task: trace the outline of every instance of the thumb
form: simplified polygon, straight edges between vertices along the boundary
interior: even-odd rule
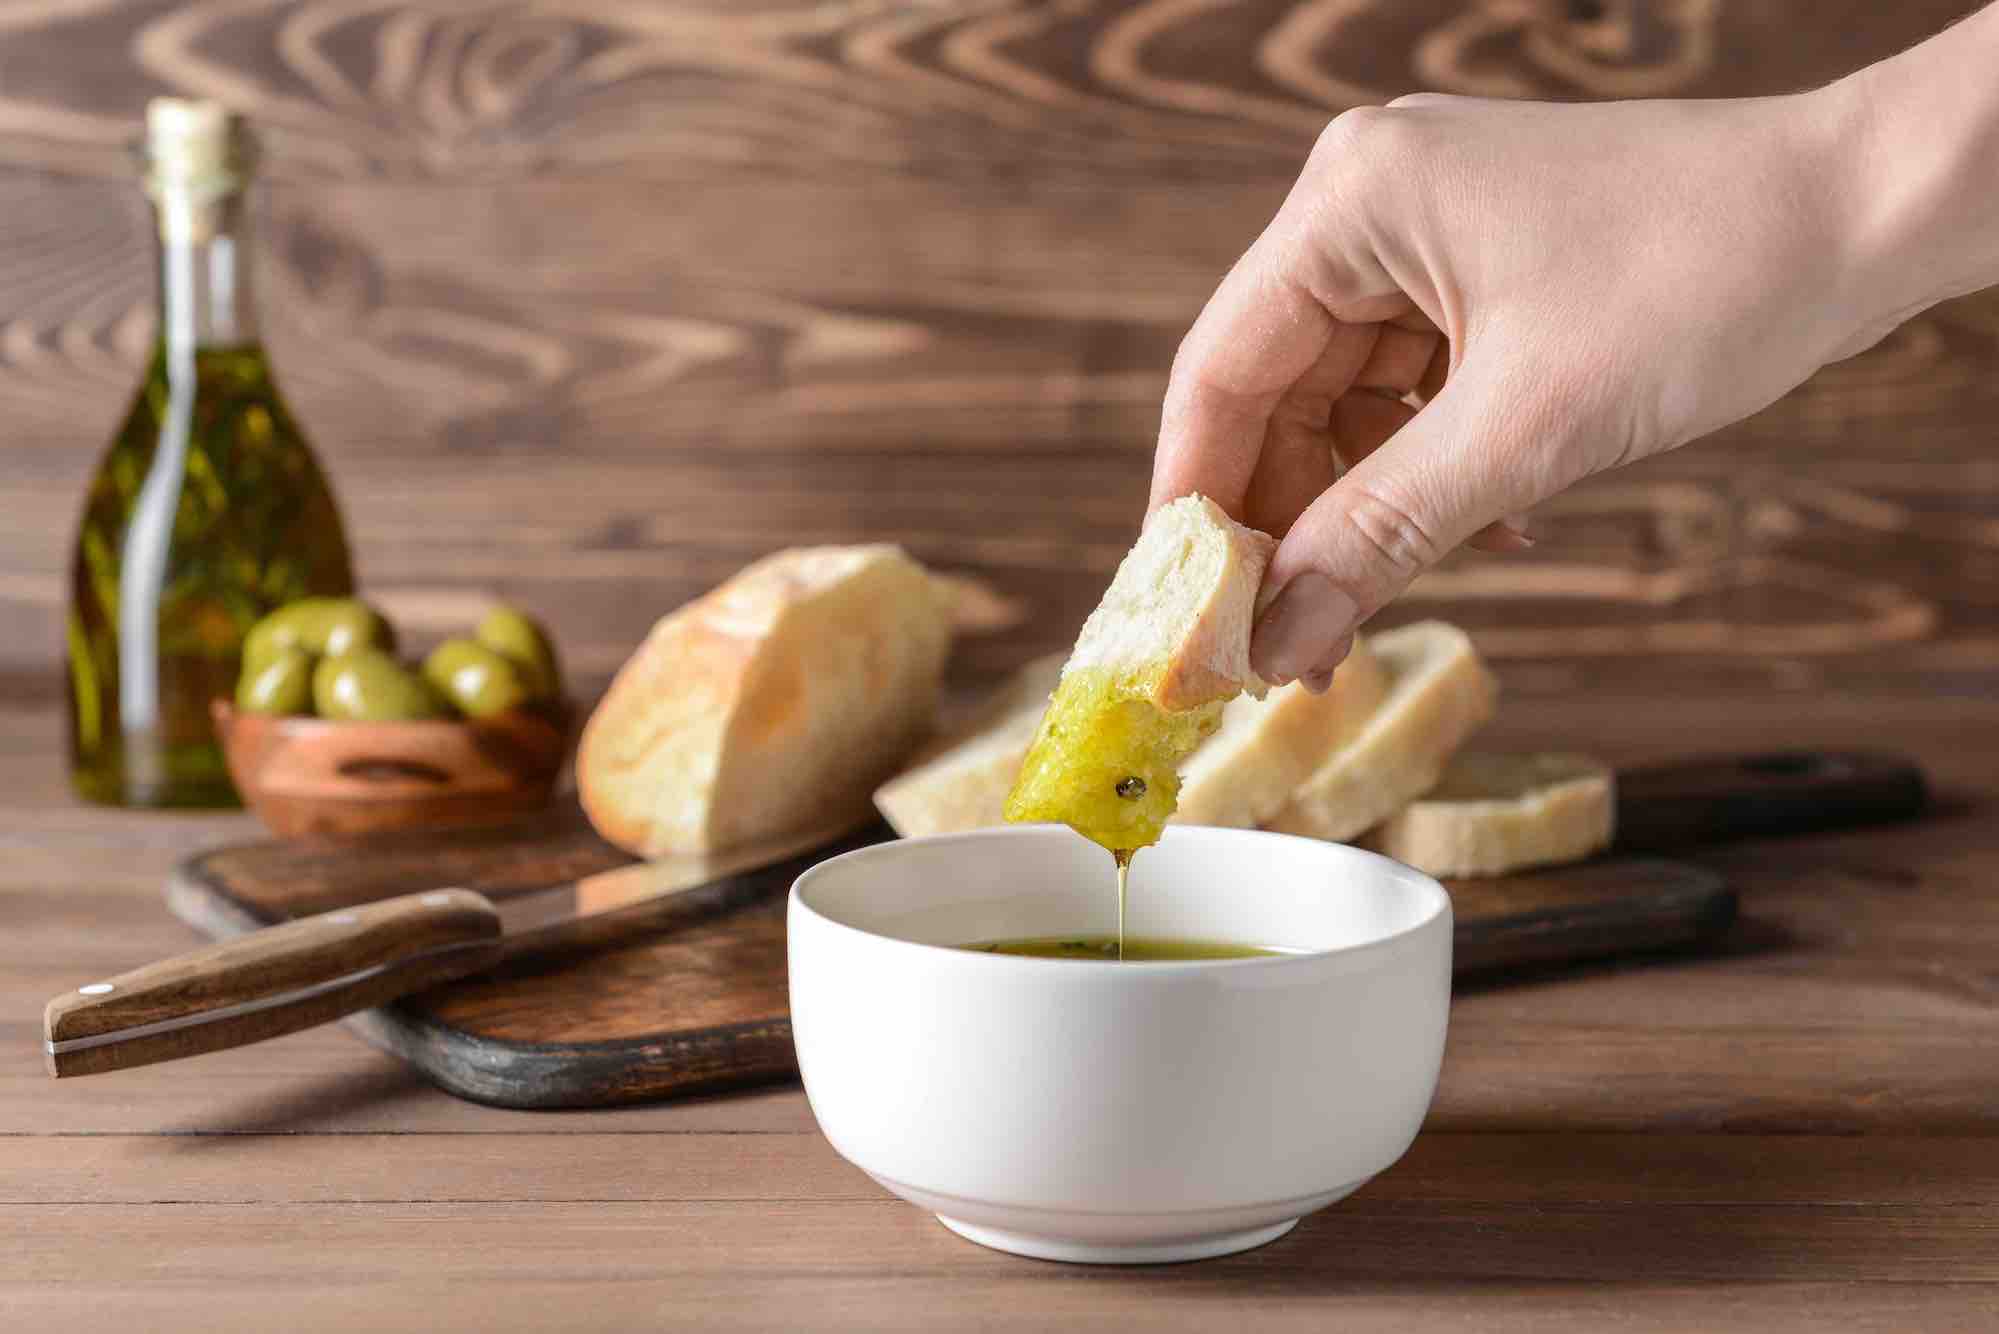
[[[1322,676],[1338,664],[1356,627],[1402,592],[1414,578],[1487,525],[1529,508],[1575,479],[1564,474],[1569,455],[1557,397],[1543,379],[1529,386],[1526,376],[1480,363],[1468,356],[1432,401],[1385,443],[1324,491],[1290,528],[1266,571],[1264,590],[1271,600],[1253,627],[1251,661],[1258,674],[1273,683]]]

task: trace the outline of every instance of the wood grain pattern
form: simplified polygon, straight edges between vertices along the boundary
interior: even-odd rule
[[[15,946],[0,965],[0,1310],[24,1330],[113,1322],[160,1330],[324,1330],[427,1328],[1020,1329],[1083,1327],[1303,1329],[1658,1330],[1979,1329],[1999,1323],[1993,1184],[1999,1169],[1999,1090],[1988,1055],[1999,1032],[1991,757],[1999,747],[1999,691],[1962,692],[1785,695],[1737,690],[1655,697],[1591,693],[1558,705],[1569,738],[1625,764],[1662,760],[1694,736],[1777,749],[1820,735],[1853,746],[1889,731],[1924,759],[1940,808],[1923,822],[1720,847],[1705,855],[1743,890],[1742,935],[1722,954],[1459,993],[1437,1104],[1410,1155],[1366,1190],[1268,1249],[1207,1264],[1103,1275],[1020,1261],[968,1246],[869,1184],[823,1142],[796,1087],[573,1115],[508,1112],[441,1096],[392,1059],[328,1030],[101,1080],[48,1082],[34,1047],[33,1007],[80,969],[98,974],[187,946],[190,934],[159,907],[159,879],[194,848],[251,836],[250,816],[136,817],[72,805],[54,763],[60,735],[51,692],[0,692],[0,907]],[[1498,744],[1530,745],[1553,725],[1534,697],[1496,724]]]
[[[415,893],[296,921],[129,970],[104,981],[87,982],[53,998],[45,1009],[44,1038],[50,1074],[59,1077],[104,1073],[261,1041],[382,1003],[472,970],[474,960],[496,961],[501,921],[488,901],[460,888]]]
[[[1396,615],[1444,614],[1473,627],[1507,683],[1494,745],[1586,747],[1623,766],[1703,749],[1897,745],[1919,754],[1939,803],[1923,823],[1727,847],[1704,855],[1742,893],[1743,921],[1725,954],[1461,992],[1432,1119],[1404,1164],[1272,1248],[1208,1265],[1107,1276],[1019,1262],[971,1248],[851,1176],[791,1088],[562,1117],[508,1112],[441,1097],[388,1057],[326,1030],[104,1080],[47,1081],[34,1011],[55,990],[191,943],[158,904],[160,878],[192,851],[250,836],[248,816],[134,817],[73,806],[59,770],[60,579],[84,482],[132,387],[150,334],[151,258],[125,146],[155,92],[214,92],[270,127],[269,184],[258,201],[269,330],[280,375],[339,484],[366,583],[417,636],[462,625],[493,592],[546,613],[587,699],[661,611],[787,541],[899,538],[933,563],[987,574],[1032,620],[964,644],[961,677],[992,676],[1071,635],[1136,526],[1167,363],[1203,298],[1277,204],[1319,125],[1339,108],[1417,89],[1556,97],[1765,94],[1836,76],[1943,27],[1972,1],[1746,0],[940,0],[934,2],[499,0],[30,0],[0,7],[0,912],[0,1309],[9,1328],[303,1329],[986,1328],[1657,1330],[1999,1328],[1992,1179],[1999,1120],[1993,755],[1999,754],[1998,296],[1949,302],[1713,441],[1591,484],[1539,515],[1533,554],[1452,561]]]
[[[1774,751],[1735,756],[1721,756],[1627,769],[1616,774],[1615,847],[1622,852],[1658,852],[1738,838],[1765,837],[1912,818],[1928,805],[1927,785],[1919,769],[1902,757],[1870,752]]]
[[[1911,42],[1966,10],[1966,0],[1883,6],[1681,0],[1572,5],[1551,0],[1319,0],[1221,5],[1195,0],[615,6],[607,3],[93,3],[9,9],[0,46],[0,401],[8,408],[9,523],[0,526],[0,663],[39,670],[56,659],[61,568],[84,479],[136,375],[151,320],[145,224],[123,151],[145,97],[162,90],[219,95],[270,127],[270,185],[260,209],[276,364],[341,485],[366,582],[404,622],[440,632],[496,591],[552,618],[586,691],[600,685],[654,617],[760,554],[788,542],[894,537],[936,564],[984,572],[1034,613],[1023,632],[969,641],[960,668],[989,676],[1069,638],[1137,524],[1160,391],[1175,343],[1220,274],[1268,216],[1328,114],[1415,88],[1532,96],[1730,95],[1799,87]],[[1598,681],[1832,684],[1994,660],[1999,481],[1989,457],[1999,296],[1944,305],[1711,444],[1590,485],[1539,517],[1541,547],[1522,558],[1465,557],[1422,583],[1400,615],[1445,614],[1472,625],[1515,682],[1558,660]]]

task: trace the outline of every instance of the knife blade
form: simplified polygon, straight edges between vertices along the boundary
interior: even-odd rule
[[[852,820],[713,854],[674,856],[602,872],[569,883],[495,899],[461,888],[436,888],[296,919],[85,985],[51,1000],[45,1010],[45,1052],[50,1073],[59,1078],[128,1068],[234,1047],[311,1027],[533,954],[593,949],[738,907],[783,887],[815,861],[894,836],[878,821],[856,829]]]

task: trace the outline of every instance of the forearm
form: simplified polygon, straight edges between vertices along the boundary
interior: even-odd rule
[[[1851,248],[1862,329],[1876,337],[1909,316],[1944,299],[1999,283],[1999,4],[1994,4],[1903,54],[1867,68],[1812,95],[1838,138],[1846,170]]]

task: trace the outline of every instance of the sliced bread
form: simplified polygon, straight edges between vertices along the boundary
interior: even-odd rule
[[[1268,688],[1249,666],[1249,643],[1256,600],[1265,568],[1277,545],[1274,538],[1233,521],[1216,503],[1192,494],[1165,505],[1150,517],[1139,539],[1124,558],[1102,600],[1085,623],[1063,671],[1064,677],[1097,670],[1124,681],[1130,693],[1169,714],[1229,699],[1246,690],[1259,698]]]
[[[1248,663],[1249,639],[1257,592],[1275,540],[1236,523],[1204,497],[1188,495],[1155,511],[1080,634],[1005,807],[1007,820],[1061,821],[1113,851],[1128,851],[1154,843],[1176,804],[1179,765],[1220,723],[1221,704],[1246,689],[1260,697],[1267,689]]]
[[[711,851],[864,813],[871,789],[905,760],[931,727],[951,632],[948,602],[923,568],[894,545],[793,549],[756,562],[711,592],[664,617],[618,674],[583,731],[576,766],[580,797],[591,822],[607,840],[640,856]]]
[[[1336,671],[1330,690],[1314,696],[1298,681],[1270,691],[1262,700],[1243,694],[1224,705],[1219,727],[1182,766],[1179,805],[1172,822],[1254,828],[1270,819],[1287,804],[1296,789],[1361,731],[1388,691],[1388,673],[1366,639],[1357,637],[1351,653]]]
[[[1610,845],[1614,832],[1615,781],[1609,767],[1584,755],[1562,754],[1507,755],[1461,752],[1451,760],[1437,786],[1364,836],[1364,844],[1435,876],[1478,876],[1581,860]]]
[[[1363,727],[1310,776],[1266,827],[1336,841],[1353,839],[1436,786],[1451,755],[1493,712],[1498,686],[1462,629],[1430,620],[1376,634],[1372,646],[1390,676],[1387,695]]]
[[[993,826],[1003,823],[1003,808],[1060,674],[1064,657],[1059,653],[1032,660],[1002,684],[966,724],[919,754],[912,766],[875,791],[875,806],[900,835],[910,837]]]
[[[1258,699],[1244,694],[1223,705],[1218,727],[1182,765],[1175,823],[1255,827],[1285,805],[1295,787],[1359,729],[1387,690],[1386,672],[1363,640],[1358,642],[1327,692],[1315,696],[1295,682]],[[963,727],[921,752],[909,768],[875,792],[875,804],[896,831],[906,837],[988,827],[1003,823],[1003,807],[1061,670],[1060,654],[1033,660],[1000,686]]]

